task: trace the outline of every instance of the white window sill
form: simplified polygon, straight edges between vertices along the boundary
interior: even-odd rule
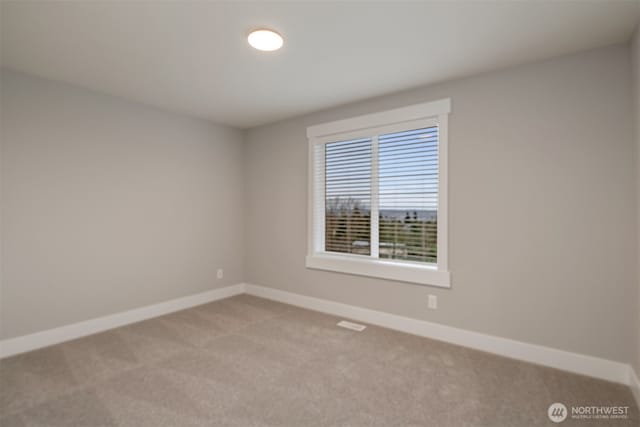
[[[306,257],[306,267],[316,269],[380,278],[441,287],[450,288],[450,273],[446,271],[438,271],[436,266],[430,265],[421,265],[417,263],[392,261],[366,258],[361,256],[345,254],[337,255],[326,253],[317,253]]]

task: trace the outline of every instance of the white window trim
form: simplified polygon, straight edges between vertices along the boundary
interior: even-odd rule
[[[306,267],[311,268],[441,287],[449,288],[451,284],[448,266],[448,188],[447,180],[448,170],[448,115],[451,110],[451,99],[439,100],[317,125],[306,128],[309,141],[308,160],[308,245],[306,260]],[[324,194],[323,184],[316,186],[314,174],[314,154],[316,145],[341,140],[375,136],[373,144],[377,144],[377,135],[411,128],[433,126],[435,123],[439,126],[438,154],[439,166],[437,244],[438,264],[426,264],[414,262],[371,258],[359,255],[333,253],[324,251],[324,233],[319,233],[320,229],[324,230],[323,219],[317,218],[314,214],[314,202],[324,203],[324,197],[316,197],[316,194]],[[372,228],[377,220],[372,217]],[[373,241],[371,245],[373,251]]]

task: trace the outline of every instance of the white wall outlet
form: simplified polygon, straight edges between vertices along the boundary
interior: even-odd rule
[[[223,269],[218,269],[217,272],[217,279],[222,279],[223,277]]]
[[[432,294],[428,295],[428,308],[431,309],[437,309],[437,296],[435,295],[430,295]]]

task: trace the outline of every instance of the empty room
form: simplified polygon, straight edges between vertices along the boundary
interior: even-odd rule
[[[0,0],[0,426],[405,427],[640,426],[640,0],[404,1],[34,1]]]

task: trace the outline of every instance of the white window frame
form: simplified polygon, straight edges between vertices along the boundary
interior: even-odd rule
[[[306,268],[325,270],[448,288],[451,286],[448,265],[448,192],[447,184],[448,164],[448,115],[451,110],[451,100],[448,98],[439,100],[312,126],[307,128],[308,148],[308,249],[306,259]],[[418,262],[373,258],[363,255],[346,254],[324,251],[324,176],[321,182],[317,182],[314,175],[316,145],[371,136],[373,149],[372,180],[377,182],[377,135],[438,125],[438,155],[439,167],[438,180],[437,264],[427,264]],[[371,223],[372,229],[378,222],[376,195],[372,194]],[[372,256],[378,252],[377,243],[372,240],[370,244]],[[378,187],[374,181],[374,188]]]

